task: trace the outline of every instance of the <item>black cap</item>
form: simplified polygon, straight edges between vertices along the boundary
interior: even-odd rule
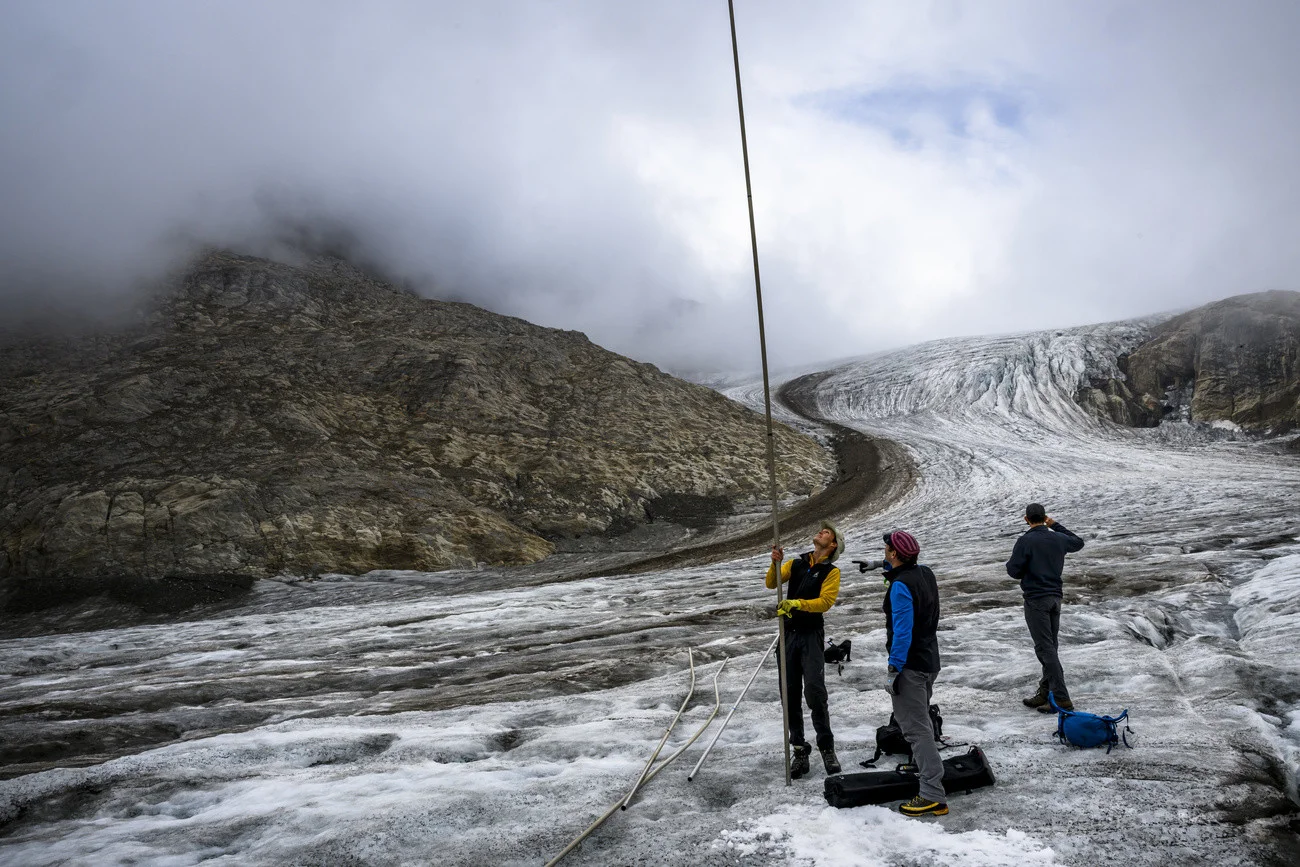
[[[1031,521],[1036,523],[1044,521],[1046,517],[1046,511],[1043,505],[1039,503],[1030,503],[1026,508],[1025,513],[1025,517]]]

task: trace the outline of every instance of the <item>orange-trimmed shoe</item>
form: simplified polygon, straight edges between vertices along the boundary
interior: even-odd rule
[[[931,801],[924,799],[919,795],[899,806],[899,811],[905,815],[912,816],[934,815],[939,816],[949,814],[949,809],[946,803]]]

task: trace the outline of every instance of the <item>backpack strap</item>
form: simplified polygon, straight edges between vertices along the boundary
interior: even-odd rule
[[[871,759],[869,760],[859,762],[861,767],[866,768],[875,769],[875,763],[881,756],[883,754],[881,748],[877,746],[875,753]]]
[[[1116,730],[1125,747],[1131,749],[1132,747],[1127,738],[1127,733],[1134,733],[1127,723],[1128,717],[1128,710],[1126,707],[1121,714],[1113,720],[1116,725]],[[1122,733],[1119,730],[1118,723],[1122,721],[1125,722]]]
[[[1067,716],[1073,715],[1071,711],[1067,711],[1059,707],[1054,698],[1054,692],[1048,692],[1048,701],[1050,705],[1058,714],[1058,727],[1054,735],[1062,745],[1069,745],[1064,730],[1064,724]]]
[[[1126,707],[1118,716],[1103,716],[1099,718],[1108,724],[1111,735],[1107,745],[1107,755],[1111,752],[1114,746],[1122,742],[1126,748],[1132,748],[1127,739],[1127,733],[1133,733],[1130,727],[1125,723],[1122,732],[1118,724],[1128,720],[1128,710]]]

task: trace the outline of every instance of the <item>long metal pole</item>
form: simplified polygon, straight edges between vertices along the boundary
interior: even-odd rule
[[[625,810],[651,770],[662,749],[693,695],[696,677],[693,662],[693,650],[688,648],[688,658],[690,666],[690,684],[687,693],[677,714],[669,724],[659,743],[654,750],[640,776],[624,800],[622,805]]]
[[[677,758],[699,738],[709,726],[720,710],[720,695],[718,689],[718,679],[728,659],[724,659],[722,664],[714,675],[715,707],[708,717],[691,738],[664,760],[645,777],[642,786],[650,782],[656,775]],[[623,808],[626,809],[626,801]]]
[[[756,678],[768,656],[779,640],[779,635],[768,648],[763,655],[750,678],[740,693],[728,714],[703,753],[691,773],[687,778],[688,782],[692,781],[734,714],[744,696]]]
[[[724,659],[714,676],[715,707],[704,723],[684,744],[647,774],[643,773],[639,786],[644,786],[696,741],[703,734],[720,710],[720,696],[718,690],[718,679],[728,660]],[[546,863],[545,867],[553,867],[605,821],[621,809],[626,809],[631,799],[632,794],[619,800],[589,826],[562,851]],[[692,666],[692,692],[694,680]]]
[[[570,852],[574,849],[588,836],[605,821],[620,810],[623,805],[623,799],[621,798],[598,818],[563,850],[544,865],[544,867],[553,867],[557,864]]]
[[[780,547],[779,517],[775,469],[775,452],[761,284],[752,191],[743,108],[743,102],[733,0],[728,0],[728,4],[743,158],[756,295],[766,421],[768,474],[772,513],[773,547]],[[791,786],[789,722],[786,689],[786,661],[783,618],[778,615],[778,674],[782,711],[783,735],[786,786]],[[778,608],[782,600],[781,562],[774,562],[773,567],[776,573],[776,594]]]

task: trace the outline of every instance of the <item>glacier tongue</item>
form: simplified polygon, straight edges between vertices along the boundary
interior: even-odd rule
[[[883,531],[900,525],[915,532],[943,590],[942,672],[935,690],[950,738],[981,743],[998,773],[997,786],[953,798],[950,816],[919,822],[876,807],[834,811],[822,801],[820,772],[788,789],[782,784],[779,697],[773,670],[764,670],[694,783],[684,777],[698,753],[689,751],[565,860],[565,864],[769,865],[1258,864],[1297,864],[1295,775],[1300,735],[1300,466],[1293,455],[1235,433],[1181,424],[1131,431],[1095,421],[1072,402],[1075,389],[1142,336],[1141,322],[942,342],[867,357],[829,372],[815,389],[826,418],[903,444],[920,470],[919,483],[882,513],[841,519],[850,557],[877,558]],[[0,780],[0,864],[542,864],[627,791],[686,693],[686,646],[692,646],[702,685],[725,656],[721,701],[731,703],[772,638],[762,550],[741,561],[516,588],[483,571],[328,576],[309,588],[264,585],[247,608],[188,621],[0,641],[0,737],[73,742],[91,729],[174,728],[173,743],[77,768],[56,768]],[[1056,723],[1019,705],[1038,677],[1015,586],[1002,568],[1032,499],[1088,541],[1067,563],[1062,657],[1078,705],[1097,712],[1131,711],[1135,748],[1110,752],[1065,749],[1050,737]],[[854,640],[853,662],[828,678],[838,753],[847,770],[871,755],[875,728],[887,719],[880,576],[851,571],[827,620],[827,638]],[[679,728],[693,732],[713,708],[711,689],[699,686]],[[761,409],[759,386],[749,382],[727,392]]]
[[[941,643],[948,664],[935,690],[940,705],[969,688],[982,691],[978,710],[992,719],[974,722],[1032,775],[1058,778],[1054,784],[1035,779],[1011,795],[1026,802],[1019,830],[1038,830],[1064,820],[1047,805],[1094,785],[1098,804],[1133,814],[1085,845],[1068,831],[1057,851],[1096,860],[1144,846],[1132,823],[1155,821],[1186,825],[1183,814],[1266,825],[1295,809],[1297,757],[1300,749],[1300,462],[1273,443],[1249,439],[1232,430],[1177,421],[1154,429],[1126,429],[1098,420],[1075,404],[1074,395],[1091,377],[1115,375],[1115,358],[1143,339],[1143,323],[1112,324],[1008,336],[937,341],[852,362],[818,377],[812,395],[824,418],[904,444],[919,468],[920,483],[882,514],[847,522],[850,544],[875,557],[881,532],[896,527],[912,530],[922,542],[922,557],[939,575],[946,617]],[[1104,714],[1131,708],[1140,747],[1099,761],[1087,754],[1061,755],[1026,746],[1033,721],[1016,720],[1014,696],[1032,691],[1036,666],[1019,611],[1019,590],[1003,569],[1029,501],[1044,502],[1049,513],[1089,541],[1085,550],[1068,558],[1061,651],[1076,703]],[[1136,795],[1168,801],[1144,819]],[[1141,863],[1195,863],[1175,856],[1146,852]],[[1243,803],[1230,819],[1221,807],[1227,791]],[[757,406],[758,392],[751,384],[730,393]],[[988,693],[1005,696],[997,709],[985,703]]]

